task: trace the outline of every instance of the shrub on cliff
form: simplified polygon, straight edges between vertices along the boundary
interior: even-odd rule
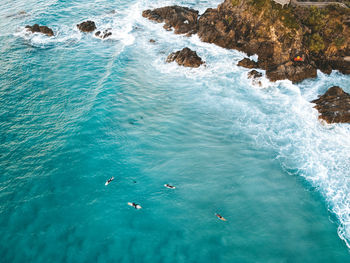
[[[320,33],[315,33],[309,36],[308,47],[311,52],[318,53],[325,48],[324,40],[323,39],[319,34]]]

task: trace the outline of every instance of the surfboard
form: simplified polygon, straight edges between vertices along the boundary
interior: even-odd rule
[[[227,221],[225,218],[218,214],[215,214],[218,218],[219,219],[223,221]]]
[[[167,188],[172,189],[176,189],[176,187],[174,186],[168,185],[170,184],[167,184],[163,185]]]
[[[108,184],[114,180],[114,177],[111,177],[110,179],[106,181],[105,186],[109,185]]]
[[[128,205],[134,207],[136,209],[141,209],[142,208],[139,204],[131,203],[133,202],[128,202]]]

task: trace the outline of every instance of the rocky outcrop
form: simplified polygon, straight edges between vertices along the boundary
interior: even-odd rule
[[[350,94],[344,92],[341,88],[337,86],[333,86],[323,95],[316,99],[311,102],[316,104],[315,108],[319,111],[320,115],[319,118],[323,119],[329,123],[350,123]]]
[[[174,29],[176,34],[186,34],[190,35],[196,33],[197,29],[198,11],[186,7],[174,6],[166,6],[168,7],[157,8],[153,10],[147,10],[143,11],[142,15],[147,18],[151,20],[155,21],[159,23],[163,22],[165,23],[164,28],[168,30]]]
[[[52,36],[54,36],[54,34],[53,30],[46,26],[40,26],[37,24],[35,24],[32,26],[27,25],[25,28],[33,33],[41,33],[51,37]]]
[[[83,32],[92,32],[97,29],[96,28],[95,22],[89,20],[84,22],[83,22],[79,24],[77,24],[78,29]]]
[[[198,56],[196,52],[186,47],[180,51],[174,52],[169,55],[166,61],[167,62],[169,63],[175,61],[180,65],[186,67],[193,67],[197,68],[198,67],[204,63],[200,57]]]
[[[243,61],[239,64],[250,68],[257,67],[266,70],[267,77],[272,81],[284,79],[289,79],[296,83],[308,78],[316,77],[318,68],[327,74],[336,69],[345,74],[350,74],[350,61],[343,58],[350,56],[350,29],[346,21],[349,12],[339,7],[329,6],[323,9],[299,7],[290,5],[283,7],[271,0],[248,1],[238,0],[226,0],[216,8],[209,8],[202,15],[198,16],[198,12],[192,9],[176,6],[171,6],[144,11],[142,16],[157,22],[164,22],[166,29],[175,29],[175,33],[190,34],[197,33],[202,41],[215,44],[222,47],[242,51],[249,55],[258,54],[258,64],[249,63]],[[298,55],[302,59],[294,63]]]
[[[303,65],[293,65],[293,63],[289,62],[290,63],[283,64],[276,67],[271,67],[266,70],[266,76],[272,81],[287,79],[291,80],[294,84],[308,78],[316,78],[317,76],[317,72],[316,68],[312,67],[313,66],[307,64]]]
[[[255,79],[260,78],[262,77],[262,73],[259,72],[255,70],[251,70],[253,71],[248,72],[248,78]]]
[[[240,60],[237,65],[243,67],[250,69],[254,68],[258,68],[258,63],[254,61],[247,58],[243,58],[245,59]]]
[[[255,85],[262,86],[262,84],[261,79],[263,74],[262,73],[255,70],[251,70],[253,71],[248,72],[248,78],[251,79],[252,79],[252,84]]]
[[[102,39],[105,39],[111,36],[112,35],[112,31],[111,33],[108,29],[106,30],[102,31],[104,32],[98,31],[94,34],[96,35],[94,36],[98,37]]]

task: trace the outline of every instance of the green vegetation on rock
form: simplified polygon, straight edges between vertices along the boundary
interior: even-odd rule
[[[325,47],[324,41],[322,37],[318,34],[320,33],[315,33],[311,35],[310,34],[308,41],[309,39],[308,44],[309,50],[315,53],[317,53],[324,49]]]

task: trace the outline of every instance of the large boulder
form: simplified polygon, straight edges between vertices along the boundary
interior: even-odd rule
[[[317,76],[317,69],[308,64],[304,64],[296,65],[290,62],[291,63],[281,64],[283,65],[273,66],[269,67],[266,71],[266,76],[272,81],[274,81],[288,79],[295,83],[301,82],[303,80],[309,78],[316,78]]]
[[[237,65],[243,67],[250,69],[254,68],[258,68],[258,63],[257,63],[254,61],[247,58],[243,58],[245,59],[240,60]]]
[[[78,29],[83,32],[92,32],[97,29],[96,28],[95,22],[89,20],[84,22],[83,22],[79,24],[77,24]]]
[[[166,61],[169,63],[175,61],[180,65],[182,66],[189,67],[193,67],[197,68],[198,67],[204,63],[200,57],[198,56],[196,52],[186,47],[180,51],[174,52],[169,55]]]
[[[190,35],[196,33],[198,28],[197,24],[198,16],[198,11],[185,7],[181,7],[176,5],[174,6],[168,6],[160,8],[157,8],[153,10],[147,10],[143,11],[142,15],[147,18],[151,20],[155,21],[159,23],[165,22],[164,28],[168,30],[174,29],[176,34],[186,34]]]
[[[316,104],[315,108],[319,111],[320,115],[319,118],[323,119],[329,123],[350,123],[350,94],[344,92],[341,88],[337,86],[333,86],[323,95],[316,99],[311,102]]]
[[[25,28],[33,33],[40,33],[44,34],[48,36],[54,36],[54,34],[53,30],[49,28],[46,26],[40,26],[37,24],[35,24],[32,26],[27,25]]]

